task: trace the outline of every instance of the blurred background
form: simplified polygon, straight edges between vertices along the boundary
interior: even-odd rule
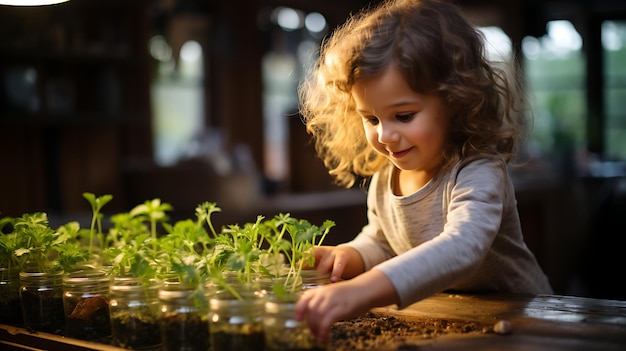
[[[322,39],[354,12],[377,1],[352,0],[71,0],[61,4],[38,7],[0,5],[0,216],[16,216],[32,212],[47,212],[53,226],[77,219],[88,226],[92,210],[81,193],[112,194],[114,200],[104,207],[105,216],[124,211],[155,197],[173,205],[172,219],[194,218],[194,208],[203,201],[216,202],[223,212],[213,215],[216,225],[254,222],[258,214],[269,218],[281,212],[319,224],[329,218],[337,224],[325,242],[331,245],[351,239],[366,222],[365,190],[337,188],[316,155],[297,113],[298,100],[296,87],[315,58]],[[520,61],[534,112],[534,130],[527,149],[532,160],[522,168],[512,169],[525,237],[558,294],[626,299],[626,291],[619,279],[602,281],[603,271],[624,268],[626,216],[626,3],[622,0],[457,0],[488,38],[487,51],[493,60],[515,57]]]

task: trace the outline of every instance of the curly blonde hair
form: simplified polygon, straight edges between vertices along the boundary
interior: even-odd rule
[[[519,79],[511,80],[510,73],[517,74],[516,66],[511,72],[492,64],[486,59],[483,34],[468,21],[454,4],[436,0],[386,0],[376,7],[364,9],[350,18],[322,43],[319,57],[307,78],[299,85],[300,111],[308,132],[313,136],[317,152],[338,185],[351,187],[359,176],[367,178],[390,162],[368,145],[360,116],[356,111],[351,89],[357,80],[375,75],[385,70],[390,64],[395,64],[405,76],[410,87],[417,92],[440,96],[453,113],[448,139],[450,143],[443,152],[445,168],[462,158],[479,153],[499,153],[508,163],[514,159],[521,141],[525,134],[523,90]]]

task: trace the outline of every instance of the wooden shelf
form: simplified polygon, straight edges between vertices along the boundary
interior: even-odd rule
[[[0,349],[4,351],[18,351],[27,350],[32,351],[43,350],[84,351],[122,351],[126,349],[104,344],[80,340],[42,332],[31,332],[23,328],[8,325],[0,324]]]

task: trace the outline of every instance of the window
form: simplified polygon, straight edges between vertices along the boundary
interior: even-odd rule
[[[605,138],[604,148],[607,160],[626,160],[626,21],[604,21],[602,25],[602,40],[604,63],[605,107]]]
[[[549,158],[553,156],[558,157],[577,149],[585,148],[586,109],[585,62],[582,50],[582,39],[570,21],[563,20],[547,22],[547,34],[539,38],[529,37],[523,38],[522,49],[524,57],[524,70],[526,77],[534,115],[533,144],[536,153]]]
[[[289,150],[289,118],[294,117],[299,105],[297,90],[298,83],[303,79],[307,69],[313,62],[323,36],[327,29],[326,20],[322,14],[315,12],[306,13],[300,10],[287,7],[277,7],[266,11],[260,24],[268,36],[270,45],[264,54],[262,66],[263,82],[264,130],[265,160],[264,171],[267,177],[271,182],[280,183],[287,181],[290,177]]]
[[[204,77],[202,48],[199,43],[193,40],[186,41],[180,48],[178,63],[174,62],[172,49],[163,36],[154,36],[150,42],[150,52],[157,61],[157,72],[151,88],[151,99],[153,106],[153,113],[155,162],[161,166],[169,166],[194,153],[194,142],[198,137],[198,132],[203,130],[204,118],[204,90],[202,84]]]

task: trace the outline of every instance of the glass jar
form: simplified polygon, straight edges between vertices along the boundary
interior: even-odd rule
[[[0,324],[22,325],[23,323],[22,311],[20,301],[19,293],[20,289],[19,270],[2,267],[0,269]]]
[[[65,317],[65,335],[71,337],[85,340],[96,341],[101,341],[111,335],[109,312],[109,290],[110,278],[104,270],[92,269],[74,271],[66,275],[63,280],[63,301]]]
[[[159,308],[158,291],[160,287],[160,283],[156,281],[145,282],[139,278],[114,277],[109,288],[110,299],[109,308],[111,325],[112,345],[129,349],[160,349],[161,341],[160,329],[158,320],[159,314]]]
[[[296,350],[302,351],[309,350],[313,351],[326,350],[326,346],[314,337],[309,328],[308,323],[304,320],[298,321],[295,317],[295,306],[301,294],[297,293],[293,293],[280,297],[271,295],[265,303],[264,327],[265,337],[265,351],[273,351]]]
[[[64,320],[62,279],[63,281],[64,271],[48,272],[38,272],[22,271],[20,274],[20,298],[23,315],[24,326],[29,329],[56,334],[63,334]]]
[[[259,273],[254,273],[246,274],[240,271],[223,271],[221,274],[221,279],[213,281],[220,290],[227,286],[231,287],[238,290],[248,290],[252,291],[260,289],[259,279],[262,275]]]
[[[264,337],[263,324],[264,306],[266,299],[266,294],[259,291],[243,290],[236,291],[236,295],[232,292],[221,290],[211,295],[209,299],[209,323],[210,343],[212,351],[228,351],[232,350],[245,351],[255,351],[260,349],[265,342]]]
[[[290,265],[286,264],[286,256],[282,253],[277,253],[271,254],[267,253],[263,253],[259,255],[259,266],[264,267],[265,275],[273,276],[275,277],[285,275],[289,273],[290,269]]]
[[[272,277],[266,276],[258,278],[258,284],[260,291],[266,294],[283,294],[287,292],[297,292],[302,290],[302,280],[300,276],[297,277],[293,276],[284,275],[279,277]]]
[[[182,284],[169,284],[162,286],[159,291],[160,313],[161,311],[160,322],[161,338],[163,351],[205,351],[209,350],[209,336],[208,303],[204,288],[191,285]]]
[[[331,272],[325,272],[323,273],[313,269],[309,270],[301,270],[302,284],[302,289],[306,289],[315,288],[319,287],[323,285],[330,284],[330,278]]]

